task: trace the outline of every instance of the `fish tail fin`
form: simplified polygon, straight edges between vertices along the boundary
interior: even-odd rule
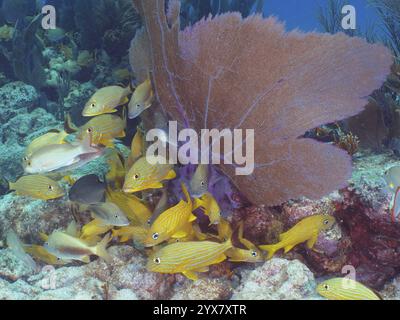
[[[111,262],[111,256],[107,251],[107,246],[110,241],[111,241],[112,237],[110,233],[109,233],[96,245],[95,250],[96,255],[104,259],[107,263]]]
[[[181,186],[183,193],[184,194],[188,204],[190,204],[192,207],[192,201],[189,194],[187,189],[184,183],[182,181]]]
[[[8,181],[9,189],[10,190],[16,190],[15,187],[15,183]]]
[[[271,244],[273,245],[263,245],[258,247],[264,251],[267,251],[268,253],[266,260],[272,259],[271,258],[274,256],[275,252],[280,248],[275,244]]]

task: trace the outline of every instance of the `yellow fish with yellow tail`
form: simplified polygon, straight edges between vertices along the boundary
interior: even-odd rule
[[[147,270],[153,272],[172,274],[181,273],[190,279],[194,281],[198,279],[197,272],[207,272],[210,265],[221,263],[223,261],[227,258],[225,252],[232,247],[231,239],[228,239],[225,243],[220,243],[209,241],[200,241],[180,242],[167,245],[152,254],[148,259]]]
[[[125,104],[129,101],[128,97],[134,89],[129,85],[128,87],[124,88],[120,86],[109,86],[102,88],[95,92],[87,102],[81,114],[85,117],[90,117],[104,114],[113,113],[117,111],[117,107]]]
[[[143,133],[139,127],[137,127],[137,129],[131,143],[131,151],[128,157],[126,164],[126,170],[129,170],[132,166],[135,161],[145,154],[145,140],[143,134]]]
[[[130,101],[128,105],[128,111],[129,109],[128,115],[129,119],[133,119],[139,116],[142,112],[151,107],[154,98],[154,94],[150,77],[142,83],[138,85],[136,89],[133,93]]]
[[[128,241],[132,239],[133,241],[143,245],[144,240],[146,237],[149,230],[149,228],[142,226],[125,226],[127,227],[122,227],[118,229],[113,229],[112,232],[112,236],[116,238],[119,238],[119,242],[123,243]]]
[[[106,175],[105,177],[108,184],[113,186],[116,189],[121,189],[124,183],[126,171],[125,170],[125,166],[124,164],[125,160],[122,154],[118,151],[114,149],[113,151],[112,149],[111,155],[107,157],[107,162],[109,166],[109,170]]]
[[[324,297],[330,300],[382,300],[382,298],[372,290],[367,287],[359,282],[349,278],[346,277],[342,278],[336,278],[330,279],[319,284],[316,289],[319,294]]]
[[[261,251],[251,242],[243,237],[243,223],[240,223],[239,228],[238,234],[238,238],[239,242],[243,244],[247,248],[245,249],[241,248],[233,247],[226,251],[226,255],[229,257],[229,261],[234,262],[246,262],[255,263],[265,261]]]
[[[127,193],[132,193],[149,189],[158,189],[163,187],[162,181],[174,179],[176,177],[176,173],[173,169],[173,165],[167,163],[167,159],[163,159],[161,163],[157,162],[158,157],[152,156],[147,157],[145,156],[138,159],[132,166],[128,172],[125,178],[125,182],[123,187],[123,191]]]
[[[125,111],[122,119],[118,115],[106,114],[98,116],[91,119],[79,129],[78,136],[77,134],[78,139],[82,139],[90,130],[92,134],[92,144],[97,145],[103,145],[109,147],[113,147],[114,143],[113,142],[114,138],[121,138],[125,137],[126,120]]]
[[[148,206],[144,203],[136,196],[127,194],[121,191],[114,191],[108,186],[106,190],[106,200],[114,203],[122,210],[130,221],[132,225],[141,226],[147,225],[152,213]]]
[[[278,243],[269,245],[262,245],[258,247],[263,250],[268,251],[268,255],[267,259],[271,259],[277,250],[284,249],[284,253],[288,252],[295,246],[301,243],[306,242],[308,249],[312,249],[317,240],[320,232],[331,228],[335,222],[335,220],[333,216],[325,214],[315,215],[304,218],[288,231],[284,233],[280,234]]]
[[[182,182],[181,186],[187,201],[180,200],[178,204],[168,209],[159,215],[152,224],[144,243],[145,247],[151,247],[170,239],[171,238],[183,238],[187,236],[190,229],[189,226],[196,218],[192,213],[192,201],[184,184]]]
[[[26,175],[28,176],[23,176],[13,183],[9,181],[9,190],[15,190],[16,194],[20,196],[28,196],[35,199],[48,200],[56,199],[64,196],[65,192],[57,182],[43,175]]]
[[[25,154],[23,158],[23,164],[24,166],[34,152],[45,146],[53,144],[61,144],[66,143],[66,140],[65,140],[68,135],[68,133],[64,131],[54,130],[52,130],[36,138],[29,144],[25,150]]]
[[[203,210],[204,214],[208,216],[210,221],[210,225],[214,224],[218,224],[221,218],[221,210],[217,202],[213,196],[211,195],[213,194],[207,192],[207,193],[203,194],[200,198],[196,198],[194,202],[194,209],[200,208]]]
[[[81,233],[79,238],[86,241],[89,241],[94,238],[102,234],[104,234],[111,230],[113,227],[112,225],[108,225],[104,224],[104,222],[98,219],[94,219],[82,227]]]

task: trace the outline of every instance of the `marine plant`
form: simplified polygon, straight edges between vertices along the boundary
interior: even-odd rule
[[[367,96],[381,85],[390,71],[392,60],[389,50],[382,46],[368,44],[365,40],[340,34],[335,35],[284,31],[284,26],[274,18],[264,19],[258,15],[244,18],[238,13],[228,13],[204,19],[180,32],[180,2],[170,1],[165,14],[165,0],[133,0],[144,21],[146,36],[134,39],[131,52],[137,52],[137,47],[145,48],[142,42],[148,40],[150,62],[147,66],[151,73],[161,111],[182,126],[198,130],[202,128],[235,128],[255,130],[255,172],[248,176],[235,176],[233,166],[221,164],[218,169],[228,176],[243,194],[254,203],[274,205],[303,196],[313,199],[317,199],[334,190],[345,186],[351,174],[351,158],[346,152],[334,146],[299,137],[312,128],[352,116],[362,111],[367,102]],[[149,61],[131,57],[132,69],[136,70]]]
[[[43,43],[36,33],[41,21],[41,15],[39,15],[30,20],[28,24],[18,21],[15,26],[11,43],[9,46],[0,46],[1,53],[12,67],[13,76],[19,80],[32,85],[39,89],[44,85],[45,80],[45,76],[43,64],[43,57],[42,52],[44,48]]]
[[[240,12],[244,17],[248,16],[251,12],[253,6],[256,13],[262,13],[264,4],[264,0],[212,0],[208,1],[204,0],[187,1],[182,1],[181,22],[183,26],[192,25],[203,17],[206,17],[211,14],[213,16],[227,12],[232,11]]]

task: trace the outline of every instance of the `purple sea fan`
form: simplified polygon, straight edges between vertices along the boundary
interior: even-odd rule
[[[285,32],[283,25],[272,18],[264,19],[260,16],[252,16],[244,19],[237,13],[229,13],[203,20],[180,32],[179,22],[180,1],[170,0],[168,14],[165,13],[165,0],[134,0],[134,4],[142,16],[148,41],[149,67],[151,71],[157,99],[163,111],[183,126],[199,130],[203,128],[255,129],[255,169],[252,175],[244,176],[235,175],[235,167],[223,163],[220,168],[249,200],[256,204],[277,205],[287,200],[305,196],[311,199],[317,199],[332,191],[345,186],[351,174],[351,159],[345,152],[331,145],[323,144],[310,139],[300,138],[307,130],[355,115],[361,111],[367,103],[367,96],[379,88],[389,73],[392,60],[389,50],[382,46],[369,44],[362,39],[341,34],[332,35],[315,33]],[[140,41],[133,41],[134,48]]]

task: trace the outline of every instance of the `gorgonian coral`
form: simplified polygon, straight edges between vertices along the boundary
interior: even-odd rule
[[[303,196],[315,199],[344,186],[351,173],[351,160],[344,150],[309,139],[300,138],[306,131],[326,123],[337,121],[359,113],[367,102],[368,95],[382,84],[390,70],[392,60],[389,50],[382,46],[369,44],[362,39],[341,34],[331,35],[327,34],[292,32],[286,33],[282,24],[273,18],[263,19],[259,14],[243,19],[239,13],[230,13],[204,19],[181,32],[179,18],[180,6],[179,1],[170,1],[167,15],[165,11],[165,0],[134,0],[135,6],[142,16],[148,41],[148,67],[151,71],[157,99],[163,111],[180,124],[198,130],[202,128],[255,129],[255,169],[252,175],[237,176],[232,165],[222,164],[218,167],[228,175],[243,194],[252,202],[272,205]],[[139,59],[131,59],[134,70],[142,68]],[[133,47],[140,41],[133,41]]]

